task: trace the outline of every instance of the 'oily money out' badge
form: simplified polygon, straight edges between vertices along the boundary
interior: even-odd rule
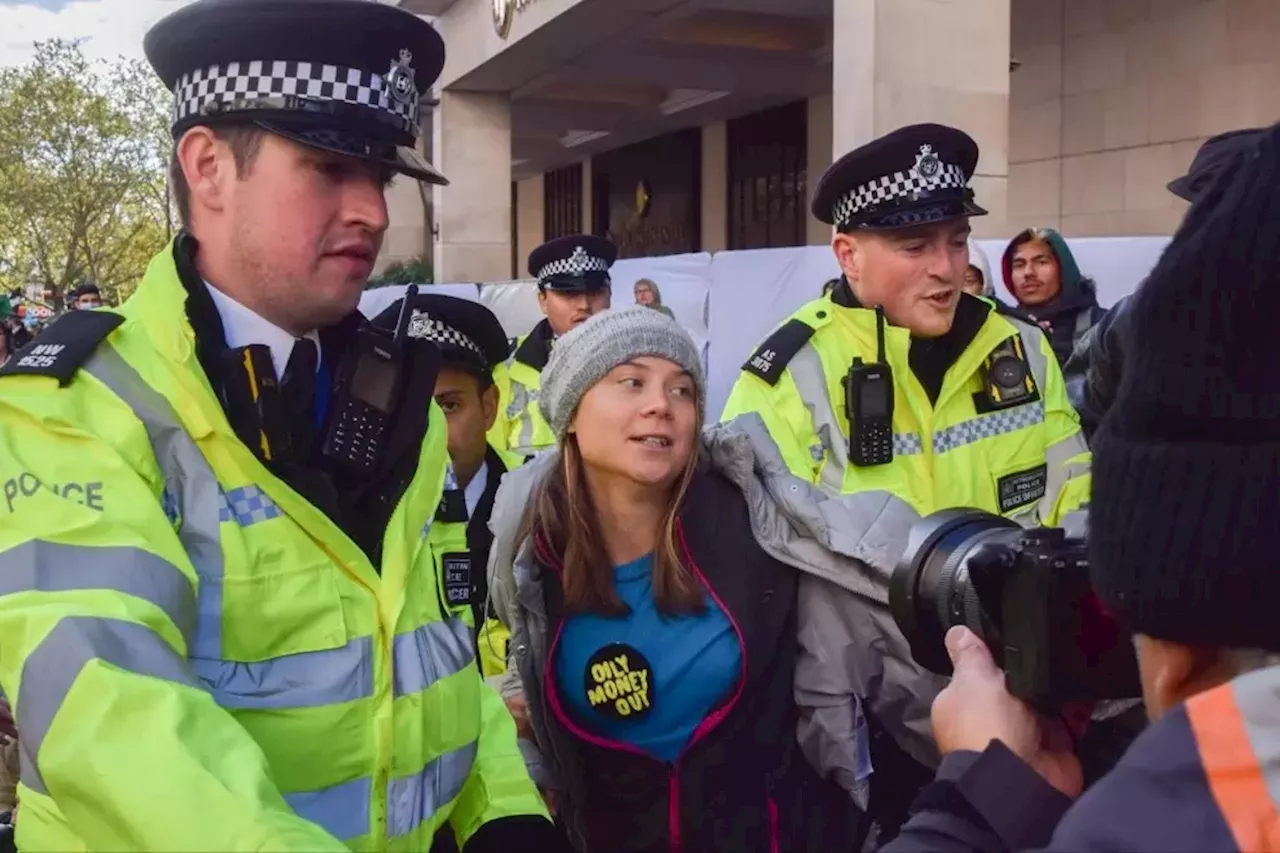
[[[653,669],[640,651],[626,644],[614,643],[601,648],[589,658],[584,676],[584,687],[590,708],[604,715],[617,719],[641,719],[651,711],[653,699],[652,695]]]

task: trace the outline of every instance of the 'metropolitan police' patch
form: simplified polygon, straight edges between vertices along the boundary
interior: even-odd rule
[[[595,711],[615,719],[642,719],[651,712],[653,703],[653,669],[643,655],[633,647],[622,643],[612,643],[598,650],[588,660],[584,677],[584,688],[588,703]]]

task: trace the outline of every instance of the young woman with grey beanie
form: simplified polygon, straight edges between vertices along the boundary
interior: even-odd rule
[[[793,686],[798,653],[797,618],[799,572],[765,552],[741,483],[753,476],[751,459],[738,456],[736,466],[719,465],[700,431],[705,413],[705,379],[699,350],[686,332],[670,318],[642,306],[596,315],[559,341],[543,374],[540,405],[559,447],[506,478],[494,509],[495,552],[490,567],[498,611],[511,626],[514,669],[507,693],[521,693],[530,716],[525,755],[535,754],[533,776],[550,793],[573,844],[584,853],[681,850],[705,853],[856,850],[865,830],[863,815],[837,783],[821,779],[805,760],[797,736],[798,713]]]

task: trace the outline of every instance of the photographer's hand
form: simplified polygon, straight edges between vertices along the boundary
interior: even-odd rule
[[[981,752],[994,740],[999,740],[1054,787],[1071,797],[1078,796],[1083,788],[1083,771],[1074,751],[1074,740],[1063,721],[1043,719],[1027,705],[1008,693],[1003,675],[980,638],[964,627],[953,627],[946,636],[946,647],[954,667],[953,680],[937,697],[932,707],[932,721],[935,737],[942,754],[963,750]]]

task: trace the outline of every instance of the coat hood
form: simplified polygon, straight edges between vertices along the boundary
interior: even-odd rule
[[[987,254],[977,242],[971,239],[968,243],[970,262],[970,266],[975,267],[983,277],[983,291],[981,295],[992,299],[996,298],[990,263]]]

